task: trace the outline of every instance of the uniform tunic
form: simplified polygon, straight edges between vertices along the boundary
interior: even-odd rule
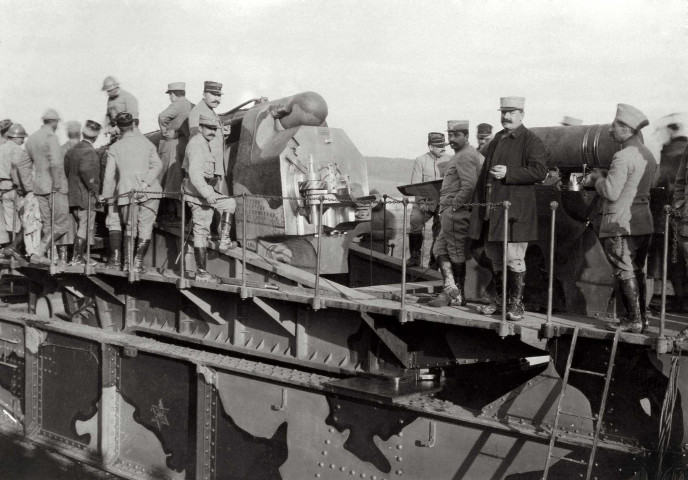
[[[209,185],[208,181],[220,182],[224,177],[217,175],[217,163],[222,162],[211,152],[211,144],[205,139],[201,133],[197,133],[189,142],[186,151],[183,167],[187,171],[187,176],[183,184],[183,191],[187,195],[186,200],[191,206],[194,237],[194,246],[198,248],[206,247],[214,211],[234,213],[236,205],[235,199],[221,199],[210,205],[206,199],[222,194],[219,190],[219,185],[213,186]]]
[[[471,209],[460,205],[471,202],[484,158],[473,146],[465,144],[450,160],[445,173],[440,194],[440,209],[441,231],[436,241],[433,251],[436,258],[440,255],[448,255],[451,262],[456,263],[462,263],[466,262],[465,253],[465,245],[468,238],[468,230]]]
[[[158,178],[162,165],[154,145],[144,136],[136,132],[128,131],[114,144],[110,146],[107,152],[107,160],[103,182],[103,196],[107,198],[134,190],[143,190],[155,192],[162,192]],[[138,205],[138,215],[135,215],[135,225],[130,225],[129,216],[129,196],[118,197],[117,201],[121,222],[126,224],[126,235],[135,236],[137,228],[139,239],[143,240],[150,239],[159,204],[159,195],[145,194],[142,200],[134,200]],[[149,186],[143,188],[143,181]]]
[[[91,206],[90,231],[88,234],[89,239],[93,229],[96,209],[95,200],[100,191],[100,160],[96,151],[91,142],[82,140],[68,150],[65,156],[65,169],[69,186],[69,204],[76,227],[77,236],[83,239],[87,238],[87,220],[89,202]]]
[[[12,232],[13,224],[15,233],[19,231],[21,227],[21,223],[18,217],[15,218],[16,212],[20,206],[21,198],[17,191],[14,187],[22,188],[21,186],[26,182],[32,182],[32,166],[30,160],[23,155],[24,151],[21,147],[12,141],[8,141],[0,145],[0,192],[2,211],[0,218],[0,243],[6,243],[10,241],[8,232]]]
[[[601,206],[602,220],[599,236],[603,239],[604,249],[617,277],[622,280],[634,278],[637,272],[642,272],[646,260],[650,237],[653,231],[653,221],[649,205],[651,184],[657,165],[654,157],[635,134],[624,142],[621,150],[613,156],[609,172],[606,176],[598,179],[595,184],[596,191],[604,199]]]
[[[106,109],[105,121],[106,125],[110,125],[112,127],[116,127],[116,118],[118,114],[125,112],[131,114],[135,121],[139,119],[139,111],[137,99],[130,93],[120,88],[118,95],[114,97],[108,97]]]
[[[35,173],[32,186],[27,186],[28,191],[33,191],[37,198],[43,224],[42,235],[43,242],[48,240],[52,232],[58,245],[71,243],[71,239],[66,235],[70,230],[70,221],[67,195],[68,189],[66,176],[64,170],[64,158],[61,151],[57,136],[50,126],[44,125],[39,130],[28,137],[25,146],[25,154],[33,163]],[[52,203],[50,197],[52,191],[56,192],[54,196],[54,231],[51,232],[51,217]]]
[[[162,162],[162,168],[160,179],[164,191],[179,191],[183,177],[181,165],[189,139],[189,131],[188,116],[194,105],[184,97],[180,97],[158,115],[158,122],[162,136],[157,149]]]
[[[211,151],[214,157],[219,160],[215,164],[215,175],[219,175],[222,177],[218,184],[219,192],[225,195],[229,194],[229,190],[226,179],[227,164],[225,163],[224,152],[224,139],[221,128],[219,129],[216,136],[210,144]],[[203,99],[196,105],[195,105],[189,114],[188,120],[190,135],[192,139],[198,132],[200,116],[202,114],[211,116],[217,119],[218,124],[222,124],[219,116],[208,106]]]
[[[438,180],[442,178],[442,174],[439,165],[447,163],[451,158],[450,154],[437,158],[431,152],[427,152],[416,158],[414,162],[411,179],[411,184]],[[439,230],[439,218],[436,205],[422,206],[418,204],[425,199],[421,197],[416,197],[411,209],[409,234],[421,234],[428,220],[433,219],[433,236],[436,237]]]

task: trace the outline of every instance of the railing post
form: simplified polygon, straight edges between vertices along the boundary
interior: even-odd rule
[[[503,232],[503,246],[502,259],[503,263],[502,276],[502,317],[499,329],[499,335],[503,338],[510,334],[509,331],[509,326],[507,322],[507,282],[508,270],[507,266],[508,250],[508,241],[509,237],[508,233],[509,223],[509,213],[510,201],[504,201],[503,204],[504,211]]]
[[[387,232],[386,223],[387,213],[387,209],[386,205],[388,196],[385,193],[383,196],[383,249],[385,254],[387,254]],[[371,210],[371,227],[372,225],[372,208]]]
[[[54,234],[55,214],[55,192],[51,190],[50,197],[51,218],[50,241],[50,256],[49,256],[51,264],[50,267],[50,273],[52,274],[56,273],[55,268],[55,261],[54,257],[55,253],[55,238]]]
[[[661,305],[660,316],[659,337],[660,341],[664,339],[665,333],[666,303],[666,294],[668,262],[668,253],[670,229],[669,231],[671,212],[671,207],[667,204],[663,209],[665,216],[662,267]]]
[[[90,257],[91,248],[91,198],[93,194],[89,189],[87,197],[88,201],[87,207],[86,232],[86,256],[85,261],[84,272],[86,275],[90,275],[94,273],[94,269],[91,265],[91,255]]]
[[[556,213],[558,206],[558,202],[553,201],[550,202],[551,216],[550,231],[549,254],[549,259],[548,286],[547,309],[547,332],[550,333],[552,326],[553,291],[554,269],[555,231],[556,217]],[[550,338],[551,334],[547,337]]]
[[[180,246],[180,276],[178,284],[178,288],[187,288],[185,255],[186,239],[186,196],[183,190],[180,194],[181,210]]]
[[[406,307],[405,302],[406,304],[406,239],[407,235],[406,230],[408,211],[408,198],[404,197],[402,200],[403,210],[402,237],[401,262],[401,304],[399,314],[399,321],[403,323],[411,319],[407,317]]]
[[[313,310],[319,310],[321,307],[319,295],[320,274],[321,266],[321,248],[322,226],[324,196],[320,195],[319,199],[318,214],[318,231],[316,255],[316,269],[315,288],[314,297],[312,300],[312,306]]]
[[[129,265],[128,274],[128,280],[131,282],[136,280],[136,275],[135,275],[133,262],[134,258],[134,249],[135,241],[134,243],[135,221],[135,213],[134,211],[135,205],[134,201],[135,197],[135,191],[131,190],[129,193],[129,229],[130,233],[129,238],[129,246],[127,258],[127,261]],[[126,228],[125,231],[126,234]]]
[[[245,191],[242,195],[242,273],[240,293],[240,298],[245,299],[249,297],[250,293],[246,284],[247,280],[246,261],[247,235],[247,195]]]
[[[12,232],[11,239],[14,244],[14,242],[16,234],[16,225],[17,209],[17,205],[18,191],[16,188],[14,190],[13,205]]]

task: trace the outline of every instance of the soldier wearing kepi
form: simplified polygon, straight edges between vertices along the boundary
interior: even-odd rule
[[[22,198],[19,192],[24,192],[23,184],[32,184],[32,165],[30,159],[24,156],[24,152],[21,147],[28,135],[21,124],[14,124],[6,132],[8,141],[0,146],[0,193],[2,209],[0,216],[0,243],[4,247],[0,251],[0,256],[6,257],[11,255],[18,259],[21,258],[18,250],[22,242],[21,223],[16,212],[21,205]],[[14,227],[14,240],[8,245],[10,238],[8,234]]]
[[[64,160],[57,137],[55,133],[60,119],[59,115],[54,109],[48,109],[43,116],[43,125],[39,130],[28,137],[25,148],[25,153],[33,162],[35,173],[33,184],[28,190],[35,194],[39,205],[42,224],[43,224],[41,242],[37,254],[32,255],[30,261],[34,263],[50,264],[50,260],[44,255],[50,246],[52,239],[57,247],[58,259],[57,266],[66,266],[68,259],[68,249],[69,239],[67,235],[70,225],[68,198],[68,186],[64,168]],[[51,219],[54,215],[54,224],[51,229]]]
[[[478,151],[482,154],[484,154],[483,150],[488,143],[492,140],[492,132],[493,128],[491,124],[485,123],[480,123],[477,127]]]
[[[222,91],[222,84],[214,81],[204,81],[204,87],[203,98],[198,104],[193,107],[188,116],[188,123],[190,131],[190,138],[193,138],[199,131],[200,116],[204,115],[215,118],[217,122],[222,128],[210,142],[210,149],[213,155],[216,159],[215,166],[216,170],[214,174],[221,177],[216,188],[221,193],[225,195],[229,193],[227,184],[225,178],[227,167],[224,156],[224,135],[229,134],[230,126],[223,126],[220,118],[215,110],[219,105],[221,101]]]
[[[502,97],[500,101],[501,121],[503,128],[488,145],[483,166],[476,186],[475,201],[479,203],[495,203],[510,202],[507,253],[507,265],[503,266],[504,219],[505,209],[501,207],[481,207],[472,209],[469,231],[469,236],[476,241],[481,239],[484,223],[487,228],[485,253],[492,263],[493,275],[498,292],[501,292],[502,277],[505,267],[507,271],[508,299],[507,318],[513,321],[521,320],[524,314],[523,297],[526,270],[525,257],[528,242],[538,240],[535,185],[547,177],[547,152],[542,141],[523,125],[525,99],[521,97]],[[486,314],[501,312],[501,295],[497,294],[488,305],[479,310]]]
[[[92,242],[94,224],[95,220],[95,203],[97,196],[100,192],[100,160],[93,144],[101,131],[101,124],[88,119],[83,129],[83,139],[67,151],[65,158],[65,166],[69,187],[69,202],[70,210],[76,226],[76,236],[74,241],[73,254],[71,264],[75,266],[85,265],[91,260],[83,258],[87,242]],[[90,205],[90,219],[89,216],[89,203]]]
[[[603,200],[601,209],[602,219],[599,236],[602,240],[605,253],[620,283],[622,299],[627,315],[617,324],[607,326],[612,330],[630,331],[639,334],[647,325],[645,310],[645,279],[644,268],[653,227],[653,220],[649,205],[650,197],[650,189],[657,165],[652,153],[645,147],[638,135],[641,129],[650,123],[644,114],[635,107],[620,103],[609,132],[613,140],[622,145],[622,149],[614,154],[609,171],[592,170],[587,183],[592,184]]]
[[[428,221],[432,218],[433,246],[440,229],[439,214],[439,206],[432,203],[427,204],[425,199],[417,196],[411,210],[409,236],[409,247],[410,257],[407,263],[407,267],[418,267],[422,265],[422,251],[424,239],[423,231]],[[445,148],[448,144],[443,133],[432,132],[428,133],[428,152],[415,159],[411,179],[411,184],[442,179],[442,174],[439,165],[449,161],[451,157],[447,154]]]
[[[146,137],[134,132],[134,119],[130,113],[122,113],[117,116],[117,126],[121,133],[121,138],[108,149],[105,173],[103,179],[102,202],[113,196],[133,191],[152,192],[152,194],[138,193],[134,195],[133,202],[129,195],[120,197],[116,200],[118,212],[122,223],[126,224],[124,243],[124,270],[129,270],[130,241],[138,235],[132,269],[140,273],[144,271],[143,260],[150,244],[153,226],[157,213],[160,199],[156,192],[162,191],[158,178],[162,166],[155,147]],[[130,220],[130,211],[131,207],[137,207],[134,216],[133,225]],[[115,244],[111,238],[111,244]]]
[[[0,145],[4,144],[7,140],[7,133],[13,122],[9,119],[4,119],[0,121]]]
[[[158,152],[162,162],[161,183],[164,191],[173,192],[180,191],[183,176],[181,165],[190,134],[188,120],[189,114],[194,105],[186,97],[186,88],[184,82],[173,82],[168,85],[167,93],[171,102],[169,106],[159,114],[158,119],[161,135]],[[176,205],[178,201],[168,197],[163,203],[163,214],[168,214],[172,219],[176,218]]]
[[[105,119],[105,127],[103,133],[108,134],[119,134],[116,122],[117,115],[121,113],[128,113],[133,117],[135,126],[134,130],[138,132],[139,114],[138,100],[130,93],[120,88],[120,84],[113,76],[107,76],[103,82],[102,91],[106,92],[108,96]]]
[[[469,121],[449,121],[448,126],[449,144],[456,152],[449,162],[442,183],[440,205],[441,231],[434,246],[434,255],[438,262],[443,281],[443,290],[437,298],[427,304],[433,307],[466,305],[464,287],[466,272],[466,258],[465,253],[471,209],[463,205],[471,202],[483,159],[482,155],[468,143],[469,129]]]
[[[222,181],[222,176],[217,174],[217,164],[222,162],[211,152],[211,146],[216,136],[221,135],[220,124],[216,116],[201,114],[199,118],[198,133],[192,137],[187,147],[184,163],[184,170],[188,173],[183,185],[183,190],[191,207],[194,239],[194,253],[196,264],[195,280],[218,283],[219,279],[206,271],[207,257],[207,242],[215,209],[221,214],[220,237],[219,250],[233,249],[238,245],[230,239],[232,219],[236,206],[235,200],[231,198],[224,198],[218,190],[218,182]]]

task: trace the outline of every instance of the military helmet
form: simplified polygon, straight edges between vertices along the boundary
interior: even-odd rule
[[[8,130],[6,136],[10,138],[21,137],[26,138],[28,135],[26,131],[22,125],[18,123],[14,123]]]
[[[104,79],[103,83],[102,90],[103,91],[107,92],[114,89],[115,88],[119,87],[119,82],[112,76],[108,76]]]

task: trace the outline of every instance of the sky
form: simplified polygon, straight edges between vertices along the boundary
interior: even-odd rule
[[[329,106],[328,126],[343,128],[363,155],[412,158],[426,152],[427,132],[446,130],[447,119],[470,120],[473,139],[478,122],[487,122],[499,127],[499,96],[526,96],[526,127],[557,125],[564,115],[580,118],[587,124],[611,122],[617,103],[629,103],[641,109],[651,121],[670,113],[688,111],[688,0],[511,0],[437,0],[431,1],[349,0],[198,0],[185,2],[177,0],[63,0],[23,2],[0,0],[0,116],[23,124],[30,133],[40,127],[40,117],[46,108],[56,108],[64,120],[103,120],[107,95],[99,90],[106,75],[113,75],[139,99],[142,132],[157,130],[157,114],[167,106],[166,83],[185,80],[190,101],[199,102],[204,79],[222,82],[225,94],[218,111],[223,112],[251,98],[265,96],[272,100],[309,90],[322,94]]]

